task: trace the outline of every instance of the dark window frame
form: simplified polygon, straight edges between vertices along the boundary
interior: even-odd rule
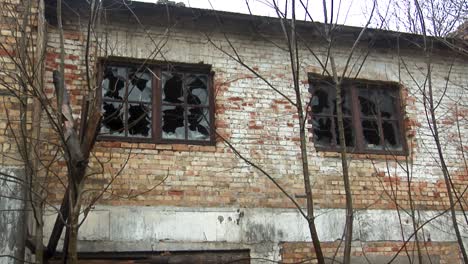
[[[152,75],[151,80],[151,87],[152,91],[151,100],[151,136],[147,138],[143,137],[122,136],[102,135],[98,134],[97,140],[102,141],[115,141],[133,143],[173,144],[202,145],[216,145],[215,126],[215,105],[213,81],[214,73],[211,69],[211,65],[201,64],[170,63],[166,62],[146,62],[141,60],[125,58],[113,58],[112,60],[108,59],[101,59],[98,63],[98,88],[97,96],[100,96],[102,106],[104,102],[109,100],[103,100],[101,84],[103,80],[103,70],[107,67],[148,67],[156,76]],[[209,113],[209,140],[197,140],[187,139],[189,134],[185,133],[185,139],[170,139],[162,137],[162,88],[162,71],[171,72],[181,72],[185,74],[199,74],[207,76],[208,106],[204,107],[208,109]],[[187,107],[185,99],[182,107]],[[128,119],[127,117],[124,126],[128,125]],[[123,101],[126,104],[132,103],[127,100]],[[187,129],[188,124],[184,124],[184,129]],[[184,121],[187,116],[184,110]]]
[[[346,147],[348,153],[363,154],[396,155],[403,156],[408,154],[408,149],[404,125],[404,111],[401,102],[401,85],[397,83],[393,82],[378,81],[362,79],[345,79],[342,83],[342,91],[347,92],[349,96],[349,105],[351,109],[351,116],[343,116],[351,119],[351,124],[353,132],[354,147]],[[394,104],[396,117],[385,119],[380,114],[376,116],[367,118],[362,115],[360,111],[360,104],[358,96],[358,90],[365,86],[373,86],[380,91],[390,89],[395,91],[396,96]],[[384,140],[383,135],[382,120],[386,120],[392,122],[397,122],[398,128],[396,136],[401,146],[400,150],[386,148],[384,144],[382,149],[367,149],[364,142],[363,127],[360,121],[364,119],[376,119],[379,127],[379,136],[381,143]],[[309,91],[311,95],[311,101],[314,93],[320,84],[328,83],[330,85],[334,85],[332,78],[312,73],[309,73]],[[316,151],[331,152],[337,152],[341,151],[341,147],[336,143],[328,146],[318,145],[315,141],[313,127],[309,131],[312,135],[309,141],[314,142]],[[312,107],[309,107],[309,122],[311,125],[313,116],[335,118],[336,114],[332,112],[331,114],[316,114],[312,113]],[[332,141],[337,142],[336,137],[338,137],[337,132],[335,129],[336,121],[331,121],[331,127]]]

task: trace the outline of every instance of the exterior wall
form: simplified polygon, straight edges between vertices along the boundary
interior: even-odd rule
[[[352,263],[360,264],[369,263],[388,263],[403,246],[402,242],[355,242],[352,251]],[[456,243],[451,243],[441,242],[437,243],[431,242],[426,242],[422,244],[424,254],[423,257],[423,263],[437,263],[443,264],[458,263],[460,260],[457,254],[458,249]],[[313,259],[312,248],[306,243],[282,243],[282,258],[285,263],[296,263],[308,259]],[[415,244],[409,243],[405,246],[409,253],[403,252],[391,263],[418,263],[415,251]],[[331,243],[325,243],[323,247],[324,254],[332,258],[334,255],[339,242],[333,242]],[[336,254],[338,260],[342,256],[342,252]],[[313,261],[309,263],[315,263]]]
[[[310,240],[303,220],[293,208],[293,204],[264,176],[238,158],[219,138],[214,147],[177,144],[151,144],[102,141],[97,143],[91,163],[94,173],[99,170],[96,158],[105,161],[103,173],[92,176],[87,183],[88,189],[102,189],[131,157],[127,164],[81,229],[81,251],[141,251],[239,249],[251,249],[251,256],[280,260],[295,260],[308,256],[310,248],[302,242]],[[167,40],[155,60],[210,65],[215,73],[214,82],[216,107],[215,126],[218,133],[233,143],[242,154],[261,165],[304,206],[297,118],[294,107],[245,69],[208,43],[205,33],[210,35],[214,43],[225,48],[229,47],[219,30],[213,30],[214,20],[205,17],[193,22],[192,18],[182,19],[167,32],[161,21],[151,16],[141,16],[144,30],[128,12],[108,17],[99,34],[100,45],[92,44],[90,59],[94,64],[98,57],[113,56],[143,59],[150,57],[156,41]],[[405,105],[405,129],[412,156],[411,191],[417,208],[425,218],[449,206],[440,168],[434,160],[435,146],[426,123],[420,91],[413,80],[423,81],[424,58],[411,50],[403,50],[401,56],[406,65],[402,65],[395,50],[374,48],[360,71],[360,79],[402,82],[402,98]],[[350,165],[353,200],[357,210],[356,235],[363,241],[401,241],[396,204],[408,209],[408,182],[404,171],[391,156],[352,154]],[[468,133],[465,117],[468,95],[458,89],[468,84],[466,61],[451,54],[442,54],[436,58],[433,70],[437,96],[441,94],[451,67],[448,97],[441,104],[438,120],[445,128],[442,135],[446,154],[456,187],[468,186],[468,176],[463,166],[456,131],[455,120],[461,120],[461,136]],[[327,243],[341,238],[345,201],[339,156],[332,152],[317,152],[311,141],[308,147],[315,205],[320,209],[317,219],[321,239]],[[287,55],[258,35],[246,30],[248,23],[227,20],[224,28],[246,63],[260,72],[284,93],[293,96]],[[74,114],[78,118],[86,84],[84,56],[86,34],[72,13],[65,15],[65,81],[70,90]],[[445,251],[456,250],[448,241],[454,241],[452,236],[439,231],[440,226],[450,231],[450,224],[434,221],[435,226],[424,227],[425,233],[434,241],[434,254],[440,253],[440,264],[458,257]],[[53,97],[52,71],[58,68],[59,41],[57,30],[51,25],[47,37],[45,88]],[[307,72],[320,72],[319,65],[304,47],[301,53],[303,93],[305,101],[309,100]],[[65,190],[56,178],[49,183],[49,198],[52,203],[59,203]],[[378,252],[392,252],[401,242],[367,242]],[[338,66],[344,64],[349,47],[341,45],[335,52]],[[326,50],[311,38],[310,43],[320,58],[325,58]],[[64,161],[53,162],[57,175],[64,177]],[[124,197],[149,190],[168,176],[166,180],[153,190],[130,199]],[[45,146],[44,156],[54,156],[54,146]],[[47,215],[46,233],[50,230],[54,215]],[[275,32],[267,32],[276,43],[282,41]],[[46,136],[50,132],[46,124],[41,128]],[[327,253],[331,253],[337,244],[330,243],[331,247]],[[362,47],[357,53],[361,55],[368,51]],[[399,156],[396,161],[401,162],[406,158]]]
[[[96,157],[107,160],[104,179],[119,171],[129,154],[131,159],[111,188],[112,195],[105,195],[96,214],[87,220],[88,227],[82,230],[82,250],[137,251],[153,250],[251,249],[251,256],[278,260],[289,258],[287,253],[292,242],[310,240],[304,221],[293,209],[293,204],[263,175],[237,158],[219,138],[215,146],[201,146],[177,144],[141,144],[112,141],[101,141],[95,146]],[[187,63],[203,63],[213,65],[216,100],[216,131],[233,143],[242,154],[260,164],[290,193],[298,197],[304,194],[299,149],[297,116],[291,105],[245,69],[208,43],[203,33],[207,28],[203,20],[198,23],[181,22],[183,28],[171,28],[167,41],[156,60]],[[435,152],[434,142],[429,136],[419,92],[412,78],[424,78],[418,68],[424,65],[423,57],[405,50],[402,56],[413,75],[405,73],[402,66],[399,70],[396,52],[374,49],[361,70],[360,78],[398,82],[401,73],[402,97],[405,104],[405,129],[413,160],[411,189],[416,208],[428,219],[435,211],[447,208],[448,202],[441,173],[432,156]],[[350,171],[354,204],[357,210],[356,234],[362,241],[401,240],[396,204],[408,209],[408,184],[406,176],[391,155],[351,155]],[[308,145],[315,203],[321,210],[317,219],[320,238],[324,241],[340,240],[343,225],[344,194],[339,155],[332,152],[316,152],[312,142]],[[226,24],[233,45],[238,48],[246,63],[260,72],[284,93],[292,97],[287,54],[282,53],[271,44],[242,30],[242,25],[232,27]],[[146,31],[135,25],[133,18],[122,16],[110,17],[101,37],[107,44],[107,50],[98,50],[98,57],[103,55],[144,59],[150,57],[155,43],[165,39],[164,28],[146,24]],[[83,55],[84,34],[76,31],[77,25],[67,25],[66,42],[68,85],[72,90],[79,90],[85,85]],[[467,186],[468,178],[460,161],[456,145],[446,144],[445,149],[457,186]],[[47,71],[46,76],[50,86],[50,72],[57,64],[58,34],[52,29],[49,34]],[[304,49],[302,53],[304,100],[309,100],[307,72],[319,72],[319,66]],[[466,61],[455,59],[450,76],[455,83],[465,83]],[[435,64],[435,84],[442,85],[450,65],[441,58]],[[434,241],[453,241],[454,237],[439,232],[437,228],[427,226],[424,233]],[[443,103],[444,112],[449,111],[441,120],[441,125],[454,124],[453,102]],[[466,101],[466,95],[458,93],[455,85],[449,87],[448,94],[456,103]],[[144,191],[161,181],[168,175],[167,179],[152,191],[132,199],[116,198]],[[229,47],[221,34],[211,33],[213,42],[224,47]],[[344,63],[347,47],[336,50],[339,66]],[[106,182],[101,178],[90,180],[90,187],[102,188]],[[81,98],[78,91],[72,99],[79,105]],[[325,56],[325,50],[316,44],[319,56]],[[51,198],[57,201],[61,196],[59,188]],[[443,137],[453,137],[453,131],[447,131]],[[407,238],[411,233],[411,225],[407,225]],[[384,243],[376,243],[375,248],[385,247]],[[403,162],[406,158],[399,156],[396,161]],[[244,219],[239,218],[239,211],[244,213]],[[443,224],[449,231],[451,225]]]
[[[109,159],[104,177],[109,177],[118,170],[130,153],[132,158],[113,187],[114,194],[125,195],[129,190],[144,191],[147,186],[165,177],[169,170],[169,178],[153,192],[133,200],[121,200],[110,197],[101,202],[112,205],[127,205],[131,204],[210,207],[215,206],[226,206],[288,208],[293,206],[273,185],[269,180],[254,169],[247,166],[218,138],[216,146],[203,146],[176,144],[141,144],[113,141],[100,141],[96,147],[96,157]],[[203,34],[205,20],[200,25],[186,22],[183,29],[178,27],[172,28],[160,55],[155,60],[197,64],[201,62],[212,65],[215,74],[216,128],[218,133],[233,143],[243,155],[261,164],[289,192],[299,196],[303,195],[297,117],[292,106],[249,72],[208,43]],[[425,64],[423,57],[406,50],[401,55],[411,74],[406,73],[402,65],[399,70],[396,51],[373,49],[362,69],[359,78],[398,82],[400,73],[403,86],[402,99],[405,104],[405,130],[412,157],[413,196],[419,209],[444,209],[448,204],[442,174],[433,157],[436,149],[425,121],[425,114],[419,91],[413,80],[423,80],[421,69]],[[396,198],[400,205],[408,206],[406,175],[391,155],[375,155],[351,154],[350,166],[354,200],[357,208],[395,209],[394,197],[389,194],[392,188],[397,189]],[[468,181],[457,142],[455,117],[461,120],[467,110],[461,102],[466,101],[466,95],[459,92],[457,85],[465,85],[466,61],[453,57],[454,63],[450,73],[451,82],[447,94],[448,99],[441,103],[440,125],[444,128],[441,137],[452,174],[457,186],[465,186]],[[154,43],[165,37],[164,32],[165,28],[148,25],[146,31],[132,24],[134,18],[122,16],[110,17],[101,41],[107,43],[107,50],[98,49],[98,58],[104,55],[146,60],[152,54]],[[227,28],[234,46],[239,48],[245,62],[257,69],[285,94],[293,96],[288,73],[287,54],[282,53],[270,43],[247,33],[240,34],[242,26],[232,27],[228,23]],[[344,203],[339,154],[332,152],[316,152],[312,142],[308,145],[315,200],[318,206],[325,208],[342,208]],[[83,51],[85,35],[77,31],[78,26],[70,24],[65,35],[66,71],[67,83],[71,91],[75,115],[79,117],[82,96],[79,91],[85,86]],[[49,35],[46,78],[48,89],[52,91],[51,72],[58,64],[58,34],[51,28]],[[434,64],[434,79],[436,96],[441,93],[451,64],[441,55]],[[319,66],[304,49],[302,53],[304,101],[308,100],[307,72],[319,72]],[[335,51],[338,59],[337,64],[343,65],[347,50],[345,46]],[[219,33],[212,33],[211,39],[226,48],[227,43]],[[317,44],[317,54],[324,56],[326,51]],[[460,123],[461,135],[466,134],[466,126]],[[397,156],[396,161],[401,162],[405,161],[405,156]],[[53,198],[60,199],[61,195],[59,189]],[[455,113],[454,104],[458,104],[458,113]],[[93,52],[90,57],[95,60]]]
[[[25,240],[28,232],[27,209],[28,204],[25,199],[27,198],[26,189],[28,178],[25,174],[24,163],[21,156],[18,143],[21,139],[20,118],[20,108],[19,99],[10,91],[20,91],[19,79],[24,78],[19,71],[20,42],[25,39],[25,49],[26,55],[31,62],[37,63],[37,51],[41,49],[43,41],[44,15],[43,1],[0,0],[0,85],[0,264],[13,263],[24,263],[30,257],[25,249]],[[29,2],[30,6],[27,25],[23,26],[23,15]],[[31,112],[27,112],[25,117],[28,121],[25,129],[30,129]]]

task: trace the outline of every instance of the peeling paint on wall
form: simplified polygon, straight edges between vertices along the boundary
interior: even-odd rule
[[[96,210],[92,211],[80,230],[79,235],[81,250],[86,251],[92,251],[96,249],[102,251],[150,251],[180,250],[249,249],[252,257],[267,257],[275,260],[279,260],[280,251],[278,245],[285,242],[310,242],[310,234],[305,220],[296,210],[288,209],[248,208],[201,208],[128,206],[96,206]],[[354,239],[361,241],[401,241],[401,234],[396,210],[357,210],[356,215],[356,224]],[[339,241],[342,235],[345,221],[345,210],[341,209],[317,210],[317,228],[321,241],[326,242]],[[427,224],[423,229],[426,239],[429,235],[433,242],[453,241],[454,237],[444,215],[439,218],[447,224],[434,225]],[[50,233],[56,215],[46,213],[45,234]],[[433,217],[440,212],[436,211],[425,211],[420,214],[422,221]],[[403,226],[406,238],[412,233],[411,225]],[[463,235],[467,235],[467,230],[462,229]],[[406,222],[406,215],[401,221]],[[442,225],[445,229],[441,230]]]

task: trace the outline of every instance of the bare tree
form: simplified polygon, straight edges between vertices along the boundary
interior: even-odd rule
[[[460,131],[460,123],[465,124],[466,120],[458,118],[458,108],[467,108],[462,95],[452,96],[458,92],[453,92],[454,87],[462,91],[467,89],[466,84],[453,79],[452,69],[457,56],[461,56],[462,61],[467,55],[465,32],[466,19],[468,14],[468,6],[466,1],[439,1],[435,0],[425,1],[414,1],[392,1],[388,5],[393,12],[385,12],[379,11],[379,19],[384,22],[385,28],[395,29],[422,35],[422,40],[415,45],[424,56],[424,72],[418,73],[411,71],[405,58],[399,54],[399,60],[405,73],[412,77],[414,87],[418,87],[421,99],[419,103],[423,105],[426,119],[426,125],[435,146],[434,150],[426,148],[428,154],[432,156],[443,177],[448,198],[448,206],[446,210],[450,213],[451,222],[464,264],[468,262],[467,254],[460,231],[457,211],[462,215],[463,225],[468,225],[468,219],[465,212],[467,205],[465,196],[467,190],[466,186],[461,188],[456,186],[453,173],[458,170],[467,170],[466,155],[466,139]],[[435,80],[434,69],[438,67],[436,60],[437,52],[441,46],[450,48],[453,52],[444,79],[447,81],[443,84]],[[417,232],[422,224],[413,219],[414,235],[418,250],[419,258],[421,263],[421,255]],[[456,132],[452,127],[445,126],[440,120],[446,118],[450,113],[454,115]],[[454,155],[460,157],[463,162],[459,165],[448,165],[447,159],[453,159]],[[408,176],[408,195],[411,195],[411,180]],[[451,133],[457,135],[453,141],[447,134]],[[446,148],[451,144],[458,146],[454,149]],[[413,217],[415,213],[414,207],[410,204]],[[410,173],[408,165],[408,159],[406,163],[407,173]]]
[[[369,19],[355,39],[343,65],[336,65],[336,56],[334,50],[336,43],[336,35],[340,26],[336,24],[337,16],[332,2],[329,9],[325,0],[323,5],[325,24],[315,24],[320,39],[326,43],[327,49],[327,55],[325,59],[318,59],[317,52],[310,48],[304,40],[306,33],[297,31],[295,15],[297,3],[286,1],[286,8],[280,8],[275,0],[269,4],[276,12],[280,22],[284,43],[278,44],[277,39],[266,39],[279,46],[281,51],[286,53],[289,58],[291,73],[292,87],[282,87],[278,86],[261,72],[244,60],[241,51],[231,42],[227,33],[223,33],[229,48],[224,48],[208,36],[209,41],[217,48],[231,59],[238,63],[254,76],[258,78],[296,108],[298,114],[299,126],[300,149],[307,205],[307,213],[301,212],[310,225],[310,218],[314,215],[313,206],[309,206],[313,201],[312,190],[307,188],[311,181],[308,171],[308,159],[306,151],[307,140],[307,131],[303,125],[307,119],[307,109],[309,105],[305,102],[300,91],[299,78],[300,74],[300,48],[306,48],[322,68],[324,75],[329,77],[336,92],[336,103],[338,126],[338,133],[341,152],[342,170],[346,201],[346,221],[344,247],[345,249],[343,263],[350,263],[350,258],[353,222],[353,209],[348,167],[351,159],[347,154],[347,150],[342,108],[343,99],[341,93],[343,81],[348,77],[355,78],[359,77],[359,72],[354,76],[350,76],[354,68],[362,68],[370,51],[364,51],[364,56],[356,56],[355,52],[365,35],[368,27],[375,21],[373,15],[378,6],[376,1],[372,5]],[[398,202],[401,197],[395,197],[396,190],[388,190],[387,194],[395,200],[397,211],[401,220],[401,211],[411,217],[413,233],[408,236],[402,231],[402,238],[405,242],[401,250],[405,250],[411,263],[415,260],[405,245],[414,238],[418,262],[423,263],[424,250],[420,240],[424,240],[424,227],[435,219],[441,216],[444,212],[425,221],[421,220],[412,194],[413,190],[412,152],[403,161],[399,158],[391,159],[392,163],[404,172],[406,179],[408,205],[402,205]],[[422,46],[427,48],[432,45],[424,31],[420,31],[425,20],[430,21],[433,26],[431,34],[440,36],[438,41],[459,53],[465,53],[466,45],[446,38],[448,32],[452,31],[466,15],[466,3],[462,1],[451,1],[449,6],[442,8],[446,14],[442,14],[426,10],[427,17],[414,20],[415,15],[409,13],[405,16],[411,19],[412,27],[416,33],[421,34],[424,41]],[[448,210],[452,212],[452,221],[457,238],[461,248],[462,255],[466,255],[458,229],[455,216],[455,209],[457,205],[463,214],[466,203],[463,199],[466,189],[457,189],[450,177],[446,162],[441,162],[440,167],[444,173],[450,204]],[[437,119],[434,113],[443,98],[432,99],[431,83],[430,78],[425,78],[424,83],[415,84],[423,90],[423,97],[430,128],[435,139],[439,154],[439,160],[444,161],[442,148],[437,131]],[[226,144],[243,160],[264,174],[301,210],[299,206],[283,187],[274,180],[268,173],[268,169],[250,160],[237,149],[235,145],[225,140]],[[378,28],[386,28],[395,21],[389,14],[390,6],[385,6],[384,10],[379,13]],[[316,229],[312,224],[309,228],[318,262],[324,261],[323,254],[318,246],[320,242],[314,234]],[[315,21],[308,11],[307,2],[299,1],[309,21]],[[444,5],[441,3],[426,3],[425,5],[436,10]],[[458,142],[464,158],[463,138]],[[287,88],[291,88],[294,92],[295,97],[290,97]],[[405,63],[399,54],[399,64]],[[406,24],[397,24],[402,30]],[[395,156],[391,150],[387,150],[390,156]],[[446,79],[448,84],[450,77],[450,71]],[[447,17],[451,17],[450,21],[443,21]],[[387,160],[387,170],[391,169]],[[430,76],[431,72],[429,69],[426,76]],[[352,63],[353,59],[359,61]],[[388,170],[387,174],[392,175]],[[431,68],[430,63],[427,68]]]
[[[90,162],[95,162],[102,170],[103,164],[92,154],[101,119],[100,82],[99,74],[90,58],[100,44],[97,35],[102,7],[100,1],[90,1],[86,24],[86,70],[84,74],[86,85],[81,92],[84,96],[81,119],[77,120],[68,92],[66,76],[62,1],[58,0],[56,9],[60,42],[60,62],[53,76],[55,96],[44,90],[42,70],[45,52],[39,49],[39,54],[32,54],[29,49],[33,42],[33,36],[27,34],[30,13],[24,12],[22,19],[16,19],[15,28],[20,28],[21,34],[17,36],[19,41],[13,53],[9,47],[1,46],[16,67],[5,75],[16,80],[19,86],[13,85],[3,78],[2,82],[18,106],[20,114],[18,120],[8,117],[8,128],[12,139],[21,151],[19,159],[24,165],[28,181],[22,182],[29,195],[23,199],[30,203],[36,224],[35,250],[38,264],[42,261],[41,253],[45,250],[45,259],[53,257],[63,228],[68,227],[63,253],[68,263],[77,263],[77,239],[81,213],[86,216],[121,171],[112,177],[104,188],[90,192],[86,188],[86,180],[101,172],[92,172]],[[255,77],[261,80],[294,108],[297,115],[296,124],[299,140],[298,149],[300,156],[306,203],[305,209],[265,168],[248,158],[227,139],[223,141],[244,161],[270,179],[296,207],[307,222],[317,261],[324,264],[326,258],[322,251],[315,222],[316,216],[312,188],[314,177],[310,171],[308,148],[309,141],[308,126],[311,98],[304,94],[304,87],[301,82],[304,75],[301,55],[304,51],[320,65],[322,76],[335,91],[340,156],[346,203],[346,221],[344,233],[344,263],[350,263],[354,216],[353,199],[351,191],[349,165],[352,159],[348,154],[342,106],[344,100],[342,90],[346,78],[359,77],[350,75],[353,68],[361,68],[366,62],[366,55],[356,59],[357,50],[367,32],[376,3],[374,1],[371,15],[367,23],[353,38],[344,60],[335,51],[340,48],[336,40],[340,27],[337,23],[336,8],[323,4],[324,24],[315,23],[306,2],[287,1],[284,9],[275,1],[269,3],[277,15],[280,31],[279,50],[287,56],[291,85],[283,87],[270,80],[261,72],[243,59],[242,53],[230,39],[227,33],[222,33],[228,48],[223,47],[206,34],[211,44]],[[449,167],[445,164],[436,119],[436,112],[439,100],[433,98],[430,74],[431,65],[428,59],[427,86],[424,98],[428,111],[428,120],[438,147],[438,152],[451,201],[449,209],[455,226],[456,220],[454,211],[457,205],[462,209],[467,205],[463,197],[465,190],[457,189],[451,180]],[[47,185],[50,178],[62,182],[65,194],[51,237],[47,246],[42,246],[42,212],[47,202]],[[420,262],[422,258],[418,234],[424,225],[418,222],[417,213],[412,203],[410,161],[406,159],[410,213],[413,223],[413,235],[402,239],[408,241],[414,236]],[[297,9],[303,9],[315,32],[300,30],[301,21],[296,19]],[[326,55],[321,58],[318,51],[306,43],[308,37],[319,37]],[[66,165],[66,182],[60,175],[60,169],[55,167],[58,160],[64,160]],[[52,145],[54,155],[41,153],[39,144]],[[148,34],[154,45],[154,55],[160,51],[160,45]],[[51,140],[45,138],[41,132],[43,128],[50,131]],[[424,50],[429,51],[429,38],[425,37]],[[26,10],[30,10],[31,1],[25,1]],[[10,180],[15,180],[14,175],[4,175]],[[39,125],[43,120],[47,125]],[[28,120],[29,114],[33,120]]]
[[[270,7],[276,12],[282,36],[282,43],[278,43],[276,39],[265,39],[278,46],[279,52],[283,52],[289,59],[290,78],[292,82],[292,87],[282,87],[275,84],[254,67],[243,60],[242,52],[231,42],[227,33],[222,33],[229,48],[224,48],[206,35],[210,43],[227,56],[238,63],[254,76],[258,78],[295,108],[297,115],[297,121],[303,180],[306,200],[306,210],[305,212],[296,200],[269,174],[267,169],[242,155],[235,145],[224,139],[225,143],[243,160],[269,178],[296,207],[307,221],[312,240],[313,247],[318,263],[325,263],[325,258],[323,254],[315,223],[315,217],[312,187],[312,178],[315,176],[310,174],[309,161],[307,150],[309,139],[307,124],[311,100],[304,96],[301,83],[303,76],[302,62],[300,53],[305,49],[316,61],[322,69],[324,77],[332,79],[329,83],[336,92],[336,107],[338,114],[338,126],[342,174],[346,200],[346,221],[344,233],[344,263],[350,263],[354,213],[348,168],[350,160],[347,155],[347,147],[345,139],[345,129],[343,123],[343,116],[342,107],[343,99],[341,93],[343,80],[350,74],[350,69],[355,66],[352,62],[355,50],[360,43],[372,19],[373,9],[366,25],[362,29],[359,35],[355,38],[343,65],[337,65],[335,57],[336,42],[335,38],[339,28],[337,24],[338,18],[337,9],[332,6],[329,10],[326,0],[323,4],[323,11],[325,19],[324,24],[316,23],[308,9],[312,8],[304,1],[293,1],[284,2],[284,8],[280,7],[278,1],[271,1],[265,4]],[[308,45],[305,39],[317,35],[325,47],[327,54],[323,60],[316,55],[321,52]],[[298,30],[296,15],[297,9],[306,15],[306,19],[310,21],[314,32],[310,32]],[[357,62],[365,64],[365,60]]]
[[[46,58],[47,24],[43,19],[44,3],[29,0],[20,2],[5,0],[3,12],[13,19],[6,21],[12,33],[11,42],[0,43],[0,54],[5,55],[0,60],[0,67],[5,70],[0,77],[0,84],[6,90],[3,104],[6,114],[5,129],[9,142],[19,150],[19,155],[13,155],[14,151],[2,153],[3,157],[8,157],[24,167],[24,180],[11,174],[1,172],[1,180],[21,184],[21,191],[14,197],[4,198],[21,200],[27,207],[15,210],[28,211],[33,220],[35,233],[33,238],[20,237],[35,254],[35,263],[42,263],[55,256],[57,246],[64,227],[66,231],[62,253],[64,263],[77,263],[78,259],[77,245],[79,228],[95,204],[107,193],[113,195],[111,186],[121,174],[132,155],[131,150],[117,172],[109,177],[105,177],[105,161],[94,155],[93,149],[100,129],[101,118],[101,93],[96,64],[92,60],[100,47],[98,36],[100,11],[102,11],[101,1],[90,1],[87,5],[86,25],[85,70],[83,74],[87,85],[78,89],[83,98],[81,109],[73,109],[65,67],[65,48],[62,1],[58,0],[56,8],[57,29],[60,40],[58,69],[53,72],[54,94],[45,88],[45,83],[52,80],[45,80],[44,69]],[[57,215],[56,221],[47,245],[43,245],[44,207],[56,209]],[[60,209],[50,202],[49,184],[57,181],[61,186],[64,194]],[[160,182],[150,183],[147,190],[127,195],[124,199],[131,199],[141,194],[151,191],[163,182],[165,178]],[[108,179],[100,188],[89,186],[89,182],[100,176]],[[24,251],[15,255],[1,256],[12,258],[18,262],[23,261]],[[81,116],[77,119],[75,113],[81,110]],[[38,26],[38,32],[31,29]],[[17,116],[14,108],[19,110]],[[26,223],[23,228],[26,234]],[[155,47],[156,52],[161,47]]]

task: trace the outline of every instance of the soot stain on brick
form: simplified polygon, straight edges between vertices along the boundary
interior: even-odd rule
[[[280,238],[283,236],[283,232],[280,230],[276,230],[276,228],[272,225],[267,223],[265,224],[254,223],[248,222],[246,226],[245,236],[248,242],[255,242],[253,241],[260,242],[275,241],[275,237],[277,236]]]
[[[238,216],[236,220],[236,224],[238,225],[240,224],[240,220],[244,217],[244,212],[239,209],[237,210]]]

